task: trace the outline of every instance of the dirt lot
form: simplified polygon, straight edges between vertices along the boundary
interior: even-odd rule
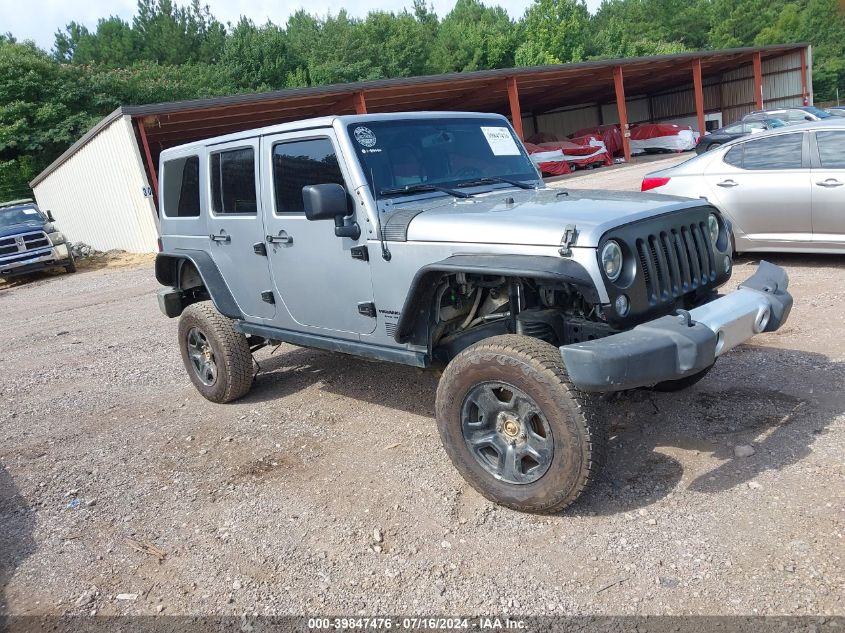
[[[728,354],[698,386],[676,395],[635,391],[606,403],[614,431],[608,466],[596,487],[574,508],[556,517],[528,516],[495,507],[463,483],[441,448],[432,415],[437,376],[413,369],[287,346],[258,353],[261,370],[250,396],[234,405],[215,406],[198,396],[184,372],[175,342],[176,323],[159,314],[151,265],[88,270],[69,276],[46,277],[0,291],[0,438],[0,614],[203,614],[398,613],[635,614],[845,614],[845,465],[845,324],[845,259],[794,256],[772,258],[789,270],[796,304],[787,327]],[[748,277],[756,260],[744,256],[736,266],[735,281]],[[753,445],[752,457],[734,457],[736,445]]]

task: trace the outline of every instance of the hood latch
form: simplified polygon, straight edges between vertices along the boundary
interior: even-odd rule
[[[559,252],[560,256],[572,256],[571,246],[577,238],[577,230],[576,225],[570,224],[565,227],[565,231],[561,241]]]

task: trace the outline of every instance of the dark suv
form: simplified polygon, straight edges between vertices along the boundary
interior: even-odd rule
[[[66,238],[54,225],[54,221],[50,212],[43,213],[32,200],[19,200],[0,204],[0,277],[8,277],[56,267],[63,267],[68,272],[76,272],[75,263]]]

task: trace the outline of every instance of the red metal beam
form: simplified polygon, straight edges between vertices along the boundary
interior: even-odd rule
[[[693,60],[692,66],[695,101],[695,106],[697,117],[699,132],[703,139],[706,130],[705,119],[704,100],[701,62],[700,58]]]
[[[807,49],[803,47],[800,51],[800,56],[802,95],[802,102],[805,106],[809,105],[809,98],[807,76]]]
[[[144,151],[147,164],[147,169],[153,193],[155,207],[158,208],[158,184],[156,168],[150,150],[144,125],[140,120],[136,119],[134,121],[140,137]]]
[[[367,114],[367,109],[365,97],[363,90],[362,92],[355,92],[353,99],[355,106],[356,114],[360,115]]]
[[[763,97],[762,69],[761,54],[757,52],[753,54],[754,91],[755,93],[755,99],[758,110],[762,110],[764,106]]]
[[[630,133],[628,127],[628,123],[626,103],[624,88],[623,71],[622,66],[614,66],[613,73],[615,90],[620,126],[622,134],[624,158],[627,163],[631,160],[630,142]]]
[[[519,138],[524,141],[521,111],[519,100],[519,95],[516,77],[507,77],[506,82],[512,120],[512,124]]]

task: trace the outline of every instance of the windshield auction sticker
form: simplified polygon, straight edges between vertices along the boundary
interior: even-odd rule
[[[353,133],[356,140],[359,144],[365,147],[370,148],[375,146],[377,142],[376,136],[370,128],[361,126],[356,128]]]
[[[492,151],[495,156],[517,156],[521,153],[510,131],[507,127],[488,127],[482,126],[481,130],[485,137]]]

